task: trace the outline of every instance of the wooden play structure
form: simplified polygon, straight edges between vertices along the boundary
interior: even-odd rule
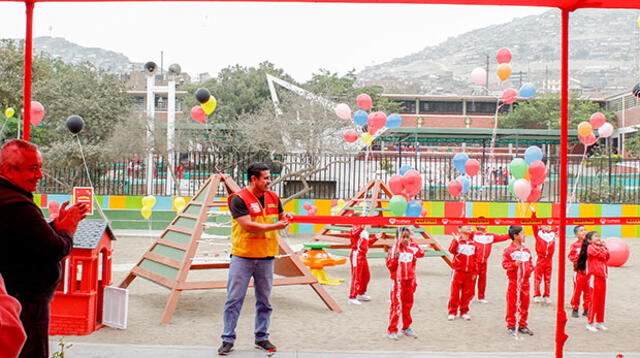
[[[336,215],[339,216],[353,216],[356,212],[360,212],[366,210],[368,216],[378,216],[382,217],[384,212],[391,211],[381,205],[387,203],[393,195],[386,183],[379,179],[372,180],[358,191],[353,198],[349,199]],[[350,244],[349,233],[351,229],[352,225],[326,225],[314,238],[313,240],[333,243],[332,248],[338,249],[349,248]],[[419,237],[414,239],[420,245],[428,245],[432,250],[425,250],[425,256],[440,257],[450,266],[453,265],[446,253],[435,239],[422,227],[416,225],[413,230]],[[385,248],[392,244],[397,227],[393,226],[380,226],[367,229],[371,234],[383,233],[383,239],[378,240],[372,247]],[[361,208],[362,203],[366,203],[366,209]]]
[[[207,281],[187,281],[190,270],[228,269],[229,265],[228,249],[226,254],[197,256],[199,244],[206,240],[213,240],[216,245],[230,248],[231,218],[226,200],[214,200],[220,184],[224,184],[227,196],[241,189],[228,175],[215,174],[209,177],[183,210],[168,226],[142,257],[118,287],[127,288],[137,276],[144,278],[163,286],[171,291],[161,319],[161,323],[169,323],[175,310],[182,290],[226,289],[227,280]],[[299,258],[284,241],[279,241],[279,254],[275,260],[275,276],[273,282],[273,286],[309,284],[331,311],[342,312],[337,304],[302,263]]]

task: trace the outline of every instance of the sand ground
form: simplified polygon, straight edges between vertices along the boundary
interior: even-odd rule
[[[554,305],[531,304],[529,325],[536,335],[517,341],[507,335],[504,328],[506,277],[500,265],[501,253],[508,243],[504,242],[495,245],[489,264],[487,295],[490,304],[471,303],[472,321],[456,320],[452,322],[446,320],[451,269],[439,258],[420,259],[417,266],[418,283],[413,310],[413,327],[420,339],[403,338],[398,341],[391,341],[385,337],[388,320],[390,279],[383,259],[369,259],[372,277],[368,293],[373,297],[372,301],[359,306],[347,305],[349,268],[345,265],[326,269],[331,276],[348,279],[341,286],[324,286],[343,309],[343,313],[331,313],[308,285],[274,287],[272,294],[273,314],[271,322],[271,338],[280,350],[296,351],[431,351],[454,352],[548,352],[554,351],[556,284],[556,263],[554,259],[553,294]],[[130,286],[128,330],[104,328],[90,335],[67,337],[68,342],[93,342],[117,344],[204,345],[218,346],[222,329],[222,309],[226,294],[225,290],[191,291],[183,293],[171,324],[159,324],[169,291],[161,286],[138,277]],[[634,254],[640,252],[640,239],[627,239],[632,254],[628,263],[620,268],[611,268],[608,283],[606,314],[607,332],[592,333],[585,330],[586,318],[569,318],[566,330],[569,336],[566,346],[567,352],[640,352],[639,306],[634,295],[640,291],[640,267]],[[114,243],[114,284],[118,284],[127,273],[125,265],[135,263],[150,245],[153,239],[136,237],[120,237]],[[236,349],[253,349],[254,297],[250,289],[238,324]],[[226,278],[227,270],[197,272],[209,279]],[[570,268],[567,268],[566,302],[570,299],[572,285]],[[293,245],[308,241],[308,237],[297,236],[286,239]],[[438,237],[441,245],[448,247],[449,237]],[[528,246],[532,247],[533,239],[528,237]]]

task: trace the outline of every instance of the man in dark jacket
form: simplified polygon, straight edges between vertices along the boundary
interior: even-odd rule
[[[58,217],[51,223],[47,223],[39,207],[34,203],[32,194],[36,189],[38,181],[42,178],[42,161],[36,146],[23,140],[13,140],[6,143],[0,151],[0,273],[4,278],[8,294],[16,298],[22,306],[20,318],[28,338],[19,357],[47,358],[49,354],[48,330],[49,322],[49,305],[61,275],[60,261],[70,253],[73,245],[73,238],[78,224],[86,215],[87,208],[85,204],[79,204],[66,209],[67,203],[63,204]]]

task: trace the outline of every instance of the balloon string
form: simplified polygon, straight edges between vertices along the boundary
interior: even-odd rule
[[[499,105],[500,100],[498,97],[496,100],[496,111],[494,117],[494,125],[492,133],[492,137],[491,139],[489,167],[494,164],[495,160],[495,151],[494,153],[497,133],[498,123],[498,117],[499,111],[502,106],[503,105]]]
[[[78,135],[75,135],[76,138],[78,143],[82,160],[91,188],[95,189],[91,179],[91,177],[84,154],[82,145],[80,139]],[[94,203],[95,203],[99,213],[103,219],[104,220],[108,223],[110,224],[109,220],[103,211],[99,203],[95,194],[94,192],[93,199]]]
[[[567,213],[571,213],[570,212],[573,202],[577,202],[576,197],[576,193],[578,184],[581,178],[584,160],[585,160],[587,151],[587,147],[585,144],[585,148],[578,170],[578,174],[574,183],[571,194],[569,198],[569,203],[567,207]]]

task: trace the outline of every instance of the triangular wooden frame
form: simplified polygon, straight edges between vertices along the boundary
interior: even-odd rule
[[[394,195],[386,184],[381,179],[373,179],[360,189],[352,198],[348,200],[340,211],[335,215],[340,216],[353,216],[354,212],[357,211],[360,203],[365,202],[369,203],[368,208],[368,216],[383,216],[383,211],[387,210],[382,207],[382,202],[388,202],[390,198]],[[350,248],[349,232],[346,228],[352,227],[348,225],[330,225],[329,227],[345,229],[336,233],[331,231],[337,231],[326,227],[313,238],[317,241],[323,241],[335,243],[332,248]],[[419,226],[415,225],[419,230],[415,230],[420,237],[415,240],[418,244],[424,245],[428,245],[436,251],[444,251],[439,244],[431,235]],[[385,233],[384,238],[377,241],[372,247],[385,247],[393,243],[393,235],[389,235]],[[451,267],[452,264],[447,254],[440,257]],[[393,226],[382,226],[376,228],[389,229],[393,229]],[[386,194],[386,199],[381,196]],[[367,193],[371,193],[369,198]]]
[[[196,263],[192,262],[209,216],[209,212],[212,207],[228,207],[226,202],[214,201],[219,185],[224,183],[228,195],[237,192],[241,189],[230,176],[223,174],[215,174],[208,178],[181,213],[177,215],[158,238],[145,253],[119,286],[126,289],[137,276],[150,280],[171,290],[170,294],[161,319],[161,323],[170,323],[182,291],[189,290],[224,289],[227,285],[227,280],[209,281],[187,281],[187,277],[190,270],[206,269],[228,269],[229,264],[224,262],[218,263]],[[331,311],[341,312],[340,307],[324,288],[319,283],[284,240],[279,240],[279,254],[275,262],[275,274],[285,277],[274,277],[273,286],[309,284]]]

